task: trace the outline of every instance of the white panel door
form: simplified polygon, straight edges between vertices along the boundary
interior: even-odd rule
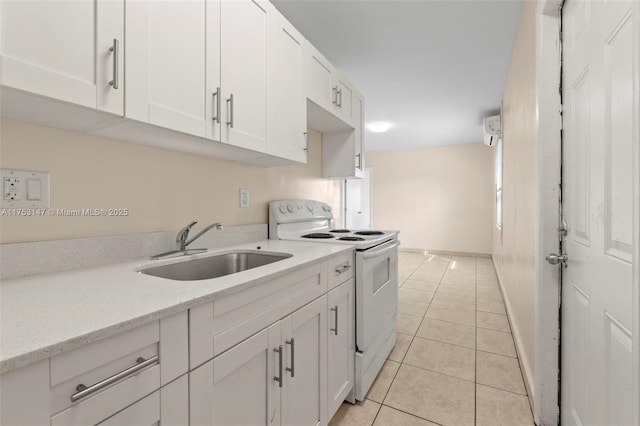
[[[119,115],[123,114],[124,82],[122,78],[124,42],[124,0],[30,1],[9,0],[0,2],[1,53],[2,57],[2,85],[92,108],[96,108]],[[114,65],[118,66],[116,84],[108,84],[114,81]],[[118,49],[111,51],[115,39]]]
[[[282,340],[284,344],[284,378],[282,398],[282,425],[293,426],[308,426],[323,425],[327,423],[326,414],[326,350],[327,338],[326,321],[327,297],[321,297],[293,313],[281,321],[282,327]]]
[[[126,3],[126,32],[127,36],[126,69],[127,90],[125,100],[127,118],[133,119],[197,136],[205,136],[206,130],[205,103],[205,0],[165,1],[140,0]]]
[[[331,419],[353,388],[354,384],[354,371],[355,351],[354,328],[355,313],[354,296],[354,280],[350,279],[328,293],[328,349],[328,419]]]
[[[269,16],[269,31],[267,65],[267,150],[270,154],[300,162],[306,163],[307,159],[306,132],[306,98],[303,91],[304,61],[305,61],[304,38],[279,12],[273,11]]]
[[[267,21],[267,12],[272,6],[266,1],[243,0],[221,1],[221,75],[223,122],[223,141],[233,145],[262,152],[266,152],[266,44],[268,28]]]
[[[568,224],[569,232],[564,241],[569,264],[563,271],[562,309],[561,416],[563,425],[634,425],[633,412],[640,402],[633,398],[632,388],[637,385],[637,379],[632,376],[632,363],[640,354],[632,352],[632,321],[639,313],[633,311],[633,283],[632,278],[633,228],[632,223],[633,177],[639,170],[633,170],[633,126],[638,117],[633,117],[632,65],[640,51],[633,41],[631,1],[567,0],[563,9],[563,90],[564,116],[563,169],[563,217]]]

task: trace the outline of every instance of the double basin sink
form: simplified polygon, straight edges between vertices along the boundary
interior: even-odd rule
[[[138,271],[143,274],[179,281],[190,281],[212,279],[266,265],[292,257],[292,254],[287,253],[269,252],[240,251],[188,260],[176,263],[166,265],[151,267]]]

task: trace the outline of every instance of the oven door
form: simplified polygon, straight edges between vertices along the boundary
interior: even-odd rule
[[[400,241],[392,240],[365,251],[357,251],[356,256],[356,340],[358,352],[366,352],[372,344],[377,343],[383,336],[388,336],[391,330],[395,330],[397,311],[398,277],[398,248]]]

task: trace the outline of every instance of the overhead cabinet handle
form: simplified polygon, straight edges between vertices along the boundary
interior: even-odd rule
[[[110,385],[135,374],[147,367],[158,363],[158,355],[145,360],[144,358],[140,357],[136,359],[137,364],[110,377],[93,385],[87,387],[83,383],[76,386],[76,392],[70,396],[71,402],[75,402],[88,396]]]
[[[221,102],[220,91],[220,87],[217,87],[216,91],[212,93],[213,103],[215,109],[214,114],[212,118],[216,123],[220,124],[220,112]]]
[[[338,87],[336,86],[332,88],[333,94],[333,99],[332,103],[337,106],[338,106]]]
[[[227,104],[229,115],[229,120],[226,124],[232,128],[234,127],[234,95],[230,93],[230,97],[227,100]]]
[[[338,91],[337,89],[337,94],[336,98],[339,99],[338,103],[337,104],[336,103],[337,107],[342,108],[342,91],[340,88]]]
[[[113,41],[113,45],[109,48],[109,52],[111,52],[113,56],[113,79],[109,83],[114,89],[118,89],[119,71],[119,41],[114,38]]]

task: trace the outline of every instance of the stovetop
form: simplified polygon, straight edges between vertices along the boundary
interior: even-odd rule
[[[356,230],[333,228],[333,216],[331,207],[327,204],[322,202],[309,200],[281,200],[270,202],[269,207],[269,238],[274,239],[341,244],[347,244],[354,245],[357,250],[365,250],[384,243],[388,241],[397,239],[398,231],[366,230]]]

